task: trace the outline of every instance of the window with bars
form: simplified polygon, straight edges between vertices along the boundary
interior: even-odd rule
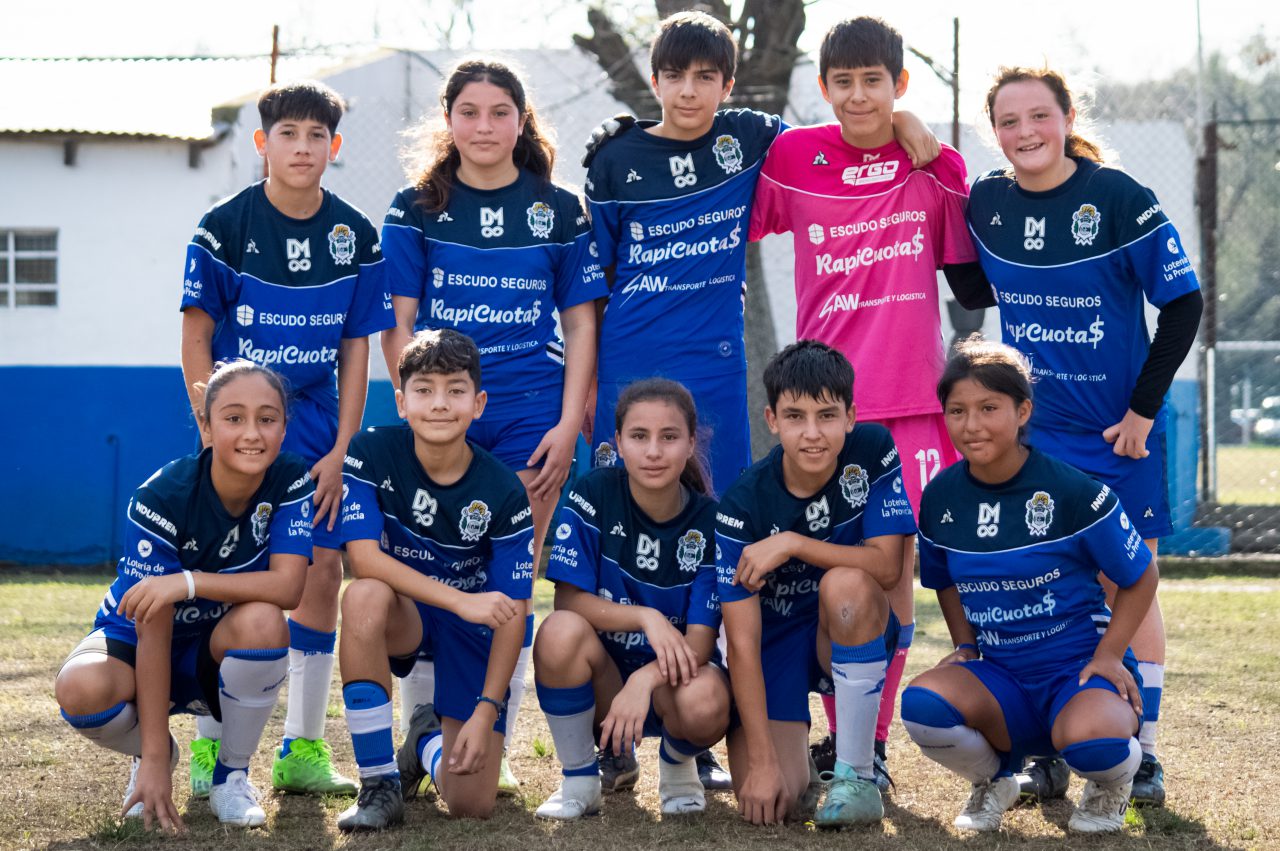
[[[32,230],[0,229],[0,308],[9,308],[57,305],[57,269],[58,259],[56,230]]]

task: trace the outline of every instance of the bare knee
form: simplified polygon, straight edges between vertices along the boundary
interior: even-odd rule
[[[535,636],[533,651],[535,668],[556,668],[569,660],[579,658],[582,654],[585,641],[596,638],[595,629],[580,615],[570,610],[558,610],[551,613],[540,625]]]
[[[1074,743],[1103,738],[1127,738],[1134,735],[1138,728],[1138,716],[1129,704],[1117,694],[1105,689],[1090,689],[1079,693],[1070,700],[1055,719],[1051,733],[1052,743],[1060,750]]]
[[[132,698],[132,689],[122,687],[115,677],[106,668],[107,659],[103,657],[99,663],[70,663],[60,671],[55,681],[55,698],[60,708],[68,715],[89,715],[104,711],[122,700]]]
[[[727,688],[715,673],[704,669],[692,682],[676,690],[674,694],[674,700],[680,737],[695,743],[711,745],[724,735],[729,723],[729,697]]]
[[[391,607],[395,601],[395,592],[385,583],[378,579],[360,578],[350,583],[342,596],[341,609],[344,634],[364,634],[372,626],[385,623]]]
[[[823,616],[830,634],[836,638],[841,633],[857,634],[864,642],[881,633],[887,623],[889,608],[887,595],[869,574],[856,568],[839,568],[828,571],[822,578],[819,588],[819,598]]]
[[[258,601],[236,604],[217,627],[222,641],[228,647],[251,649],[285,647],[289,642],[289,635],[283,611],[274,604]]]

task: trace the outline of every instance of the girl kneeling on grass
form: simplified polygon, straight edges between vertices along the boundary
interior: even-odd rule
[[[1023,442],[1032,407],[1029,369],[1023,357],[1007,346],[974,338],[958,346],[937,386],[949,434],[965,461],[943,471],[923,492],[919,532],[922,585],[934,589],[956,649],[904,690],[901,713],[904,725],[924,754],[973,783],[973,792],[954,824],[961,830],[997,831],[1003,814],[1018,798],[1018,784],[1012,774],[1026,754],[1056,754],[1087,781],[1068,828],[1080,832],[1107,832],[1121,829],[1141,751],[1136,736],[1142,716],[1142,694],[1129,644],[1155,594],[1158,575],[1154,559],[1110,488]],[[1119,586],[1113,610],[1107,608],[1099,571]]]
[[[133,757],[122,813],[168,830],[186,829],[173,802],[171,776],[179,751],[167,728],[168,713],[212,714],[225,725],[214,773],[209,805],[221,823],[245,827],[261,826],[266,818],[246,774],[287,672],[289,635],[283,612],[297,606],[312,550],[310,509],[314,487],[305,462],[298,456],[280,453],[286,423],[286,395],[278,374],[248,361],[237,361],[214,370],[206,388],[199,422],[207,449],[165,465],[136,491],[128,506],[125,549],[91,631],[71,653],[56,678],[55,693],[64,718],[74,729],[103,747]]]

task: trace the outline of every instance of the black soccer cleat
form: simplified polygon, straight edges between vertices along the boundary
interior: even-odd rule
[[[1041,757],[1034,760],[1015,776],[1019,786],[1019,795],[1022,803],[1039,802],[1065,798],[1070,780],[1070,769],[1061,757]]]
[[[1131,802],[1136,806],[1147,806],[1160,807],[1164,806],[1166,796],[1162,764],[1154,755],[1144,753],[1139,766],[1134,776],[1131,794]]]

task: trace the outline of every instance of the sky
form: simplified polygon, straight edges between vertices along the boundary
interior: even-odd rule
[[[43,0],[8,0],[0,17],[0,56],[242,55],[269,52],[272,24],[280,24],[283,48],[348,44],[367,48],[375,44],[428,49],[440,46],[449,20],[454,19],[453,45],[489,50],[537,47],[572,47],[571,33],[587,33],[586,3],[573,0],[334,0],[222,0],[196,5],[165,0]],[[827,26],[852,13],[879,15],[900,29],[909,45],[950,67],[953,17],[961,18],[961,120],[975,121],[988,80],[999,64],[1049,64],[1066,72],[1074,85],[1087,87],[1105,79],[1152,80],[1196,62],[1196,0],[1117,0],[1074,3],[1015,0],[982,3],[975,0],[860,0],[810,0],[801,48],[813,54]],[[1215,50],[1234,57],[1250,37],[1260,33],[1273,48],[1280,48],[1280,3],[1269,0],[1203,0],[1201,21],[1206,56]],[[950,116],[950,91],[919,61],[911,58],[906,65],[914,77],[908,107],[931,119]],[[458,6],[469,7],[471,27],[452,11]],[[613,0],[613,7],[652,7]]]

